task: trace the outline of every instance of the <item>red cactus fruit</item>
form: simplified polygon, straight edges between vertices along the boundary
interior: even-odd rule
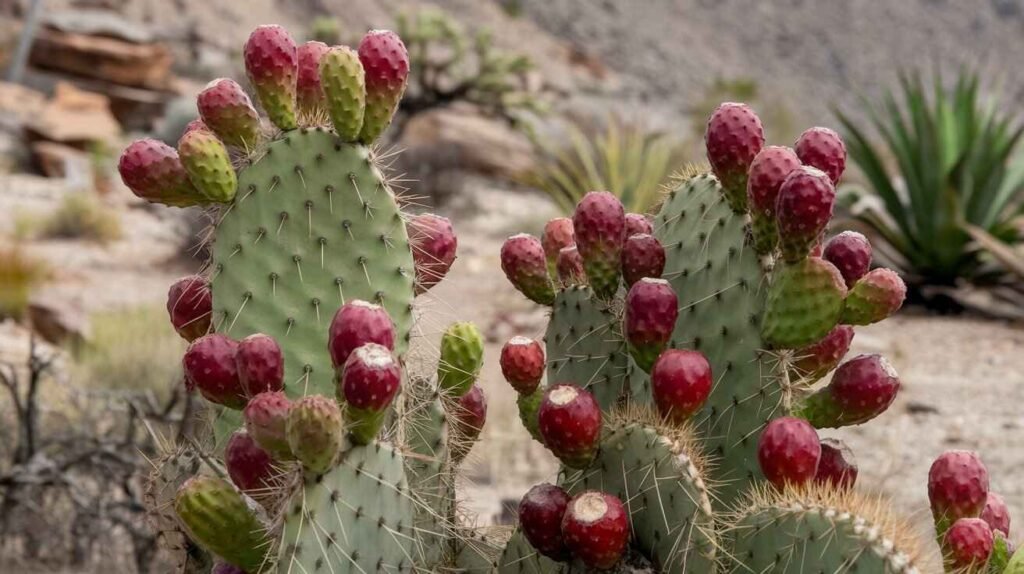
[[[855,334],[853,327],[846,325],[837,325],[822,339],[818,342],[798,350],[794,354],[794,360],[791,366],[791,371],[796,377],[816,381],[838,366],[841,361],[847,354]]]
[[[297,128],[296,99],[296,87],[298,68],[298,54],[295,42],[284,28],[276,25],[263,25],[256,28],[251,34],[244,47],[243,54],[246,71],[263,107],[271,121],[282,130]]]
[[[813,127],[802,133],[795,145],[796,154],[802,163],[816,168],[826,173],[834,185],[838,183],[845,169],[846,159],[846,149],[842,138],[833,130],[822,127]]]
[[[346,415],[354,440],[359,444],[367,444],[375,438],[384,420],[385,411],[398,391],[401,380],[401,370],[388,348],[375,343],[366,343],[350,353],[346,361],[339,383],[338,396],[347,404]]]
[[[169,287],[166,306],[172,325],[177,333],[186,340],[191,342],[208,332],[211,326],[212,306],[212,294],[208,280],[202,276],[190,275],[177,280]]]
[[[980,516],[988,500],[989,478],[988,472],[977,453],[961,450],[952,450],[944,453],[937,458],[930,467],[928,481],[928,493],[933,516],[940,534],[953,522],[961,518]]]
[[[625,215],[626,235],[627,239],[635,235],[642,234],[653,235],[653,226],[650,220],[646,215],[637,213],[628,213]]]
[[[503,346],[500,357],[500,366],[504,377],[519,394],[531,394],[537,389],[543,376],[545,367],[545,352],[543,346],[537,341],[526,337],[516,336],[511,339]]]
[[[274,475],[273,461],[270,455],[244,430],[238,430],[233,433],[225,448],[224,458],[226,470],[233,483],[240,489],[247,492],[263,490],[271,486]]]
[[[707,155],[713,171],[721,183],[727,200],[734,211],[741,212],[746,210],[747,177],[749,168],[754,158],[762,149],[765,139],[761,121],[751,108],[743,103],[726,103],[720,105],[708,120],[705,136]]]
[[[395,328],[384,307],[360,300],[353,300],[342,306],[336,313],[330,325],[328,346],[335,369],[344,366],[350,354],[357,348],[367,343],[376,343],[390,350],[394,350]]]
[[[825,428],[861,424],[870,420],[885,412],[895,399],[900,387],[899,376],[889,362],[878,354],[858,356],[841,365],[835,372],[829,385],[807,398],[802,414],[817,428]]]
[[[998,493],[989,492],[983,509],[980,516],[991,528],[994,531],[1001,532],[1004,536],[1009,537],[1010,521],[1010,517],[1008,508],[1003,498]]]
[[[590,568],[601,570],[611,569],[619,562],[625,550],[630,532],[629,517],[621,501],[613,495],[597,491],[586,491],[571,499],[562,520],[562,533],[565,543],[571,554]]]
[[[803,259],[819,239],[832,217],[835,199],[835,188],[825,173],[815,168],[804,166],[793,170],[786,178],[779,189],[776,206],[776,220],[783,257],[786,261],[793,262]]]
[[[549,272],[552,272],[557,261],[558,255],[561,249],[575,245],[575,238],[572,220],[566,217],[560,217],[549,220],[544,228],[541,240],[543,248],[549,267]]]
[[[242,409],[248,400],[239,378],[235,359],[239,343],[222,334],[212,333],[201,337],[192,342],[187,349],[183,358],[183,367],[187,384],[190,389],[198,388],[201,394],[209,401],[234,409]]]
[[[121,155],[118,165],[119,173],[125,185],[138,197],[151,202],[161,203],[172,206],[186,206],[201,203],[201,196],[192,183],[175,149],[155,139],[147,138],[132,142]]]
[[[993,532],[987,523],[979,518],[960,518],[954,522],[946,532],[943,538],[944,554],[953,568],[968,568],[981,566],[987,563],[992,552],[994,543]]]
[[[653,397],[660,414],[667,419],[681,424],[701,408],[711,393],[713,382],[711,366],[704,355],[697,351],[678,349],[669,349],[660,354],[651,371],[651,382]]]
[[[621,252],[626,238],[625,213],[623,206],[617,197],[608,192],[592,192],[587,193],[577,205],[573,218],[576,242],[590,286],[598,297],[607,298],[614,296],[618,289],[621,266]]]
[[[518,234],[508,238],[504,243],[501,250],[501,267],[509,281],[524,295],[538,304],[549,305],[553,303],[555,294],[548,272],[543,248],[541,242],[535,237],[528,234]]]
[[[283,389],[284,361],[281,348],[273,338],[265,334],[259,333],[248,336],[239,342],[236,357],[236,366],[241,384],[249,397],[267,391],[279,391]]]
[[[630,289],[625,300],[624,334],[631,353],[638,366],[646,372],[650,372],[652,366],[669,342],[678,316],[678,300],[674,290],[666,280],[661,279],[643,278],[635,283]]]
[[[906,296],[906,286],[902,279],[892,269],[878,268],[870,271],[858,280],[849,291],[841,318],[842,323],[857,325],[866,325],[880,321],[892,315],[901,308]]]
[[[789,147],[769,146],[762,149],[755,157],[749,168],[746,193],[752,220],[751,225],[754,249],[761,254],[767,254],[773,252],[778,243],[778,231],[775,216],[775,211],[778,195],[782,184],[788,175],[801,165],[795,153]]]
[[[456,259],[458,241],[449,218],[428,213],[414,216],[409,221],[408,228],[415,266],[416,280],[416,293],[420,294],[430,289],[445,277]]]
[[[551,387],[546,391],[538,411],[538,424],[546,446],[567,466],[574,468],[585,468],[597,453],[602,421],[602,416],[599,404],[590,392],[571,384],[559,384]]]
[[[816,475],[814,479],[815,483],[831,485],[833,487],[847,489],[853,488],[858,475],[858,468],[852,450],[844,443],[837,439],[822,439],[821,444],[821,455]]]
[[[215,133],[225,144],[245,149],[252,149],[258,142],[260,127],[259,117],[248,96],[238,83],[228,78],[221,78],[211,81],[197,97],[197,107],[205,125]]]
[[[283,392],[264,392],[256,395],[249,400],[243,411],[243,417],[248,434],[266,451],[276,460],[287,460],[292,458],[286,435],[286,424],[288,413],[291,407],[291,402]]]
[[[872,257],[872,249],[870,243],[864,235],[854,231],[844,231],[830,239],[824,246],[823,257],[837,267],[841,272],[848,287],[852,288],[855,283],[869,271]]]
[[[471,388],[457,400],[452,415],[453,429],[457,438],[453,446],[453,458],[457,461],[463,460],[479,437],[486,423],[487,411],[487,398],[480,384],[474,384]]]
[[[365,144],[371,143],[387,128],[405,90],[409,69],[409,57],[406,48],[396,33],[385,30],[371,30],[362,39],[358,47],[358,55],[365,71],[366,106],[363,126],[360,135],[360,141]]]
[[[307,395],[295,401],[289,411],[286,426],[286,436],[292,453],[308,472],[319,474],[325,473],[333,466],[342,443],[342,417],[337,402],[322,395]]]
[[[799,485],[807,484],[815,478],[821,455],[821,445],[815,429],[805,420],[792,417],[780,417],[769,422],[763,431],[758,446],[758,459],[763,473],[768,481],[778,488],[783,488],[786,484]]]
[[[660,241],[651,235],[645,234],[634,234],[627,239],[624,245],[621,257],[623,278],[627,286],[631,286],[642,278],[660,278],[663,273],[666,261],[665,251]]]
[[[296,89],[298,110],[302,113],[310,115],[320,113],[324,108],[325,96],[321,84],[320,66],[321,58],[330,50],[330,46],[322,42],[316,41],[309,41],[297,47],[297,58]]]
[[[556,265],[559,283],[564,286],[579,285],[586,285],[586,274],[583,267],[583,262],[577,247],[574,245],[560,250],[557,258]]]
[[[540,554],[557,561],[567,561],[569,556],[562,534],[562,521],[570,500],[569,496],[561,487],[545,483],[532,487],[524,496],[520,502],[518,512],[520,528],[527,540]]]

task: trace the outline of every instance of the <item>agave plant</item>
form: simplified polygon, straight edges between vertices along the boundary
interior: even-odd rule
[[[960,280],[980,285],[1005,281],[1010,271],[990,249],[992,243],[977,241],[977,237],[984,236],[1010,246],[1021,240],[1016,225],[1024,211],[1024,163],[1017,158],[1017,146],[1024,128],[1014,113],[1007,112],[995,99],[985,100],[980,96],[978,76],[962,72],[952,89],[945,89],[939,75],[930,89],[918,74],[900,77],[901,100],[890,91],[879,103],[864,102],[864,112],[882,144],[875,144],[872,138],[851,116],[836,112],[843,126],[850,155],[862,171],[867,187],[881,201],[852,211],[857,220],[884,241],[879,253],[904,272],[904,277],[916,285],[953,286]]]

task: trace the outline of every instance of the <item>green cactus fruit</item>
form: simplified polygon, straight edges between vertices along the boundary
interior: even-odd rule
[[[247,74],[267,115],[273,124],[282,130],[290,130],[297,127],[296,97],[298,69],[298,50],[294,41],[286,30],[276,25],[263,25],[256,28],[249,37],[244,47],[243,54]]]
[[[197,106],[203,121],[225,144],[245,150],[253,150],[259,141],[260,131],[260,122],[259,117],[248,96],[239,84],[228,78],[220,78],[210,82],[197,97]]]
[[[218,203],[228,203],[234,198],[238,187],[237,177],[225,146],[213,133],[205,130],[194,130],[183,135],[178,144],[178,153],[192,183],[206,200]]]
[[[241,493],[233,486],[221,478],[206,476],[196,476],[185,482],[178,492],[174,502],[175,511],[191,538],[226,561],[246,571],[258,572],[267,560],[268,540],[266,527],[260,515],[261,510],[258,504]]]
[[[906,287],[903,281],[894,271],[882,267],[871,271],[862,277],[854,284],[847,297],[846,304],[842,317],[842,322],[846,324],[859,325],[868,325],[882,320],[894,313],[902,306],[906,295]]]
[[[410,66],[408,53],[401,39],[393,32],[385,30],[371,30],[362,39],[358,47],[359,58],[365,71],[366,108],[359,140],[366,145],[371,144],[390,124],[399,102],[405,90]]]
[[[762,331],[765,341],[776,349],[795,349],[817,342],[828,334],[838,322],[843,309],[846,292],[845,284],[839,271],[831,264],[821,258],[810,257],[775,270],[769,291]]]
[[[309,395],[293,403],[288,413],[286,424],[286,436],[292,453],[310,473],[323,474],[334,465],[342,441],[343,431],[341,411],[333,400],[321,395]]]
[[[483,364],[483,339],[475,324],[467,322],[459,322],[449,326],[442,337],[440,348],[440,360],[438,366],[438,379],[441,389],[446,393],[459,398],[468,391],[475,381]]]
[[[361,574],[390,571],[410,571],[421,562],[414,524],[414,508],[419,502],[410,490],[403,467],[403,456],[387,444],[374,443],[366,446],[350,446],[343,451],[338,465],[325,475],[305,478],[304,486],[285,507],[287,509],[278,558],[278,574],[328,572],[338,574]]]
[[[321,84],[325,97],[328,114],[338,136],[346,142],[355,142],[358,138],[363,124],[366,98],[364,71],[358,55],[348,46],[335,46],[322,57],[320,65]]]
[[[540,432],[538,418],[538,411],[546,390],[545,386],[539,386],[535,391],[529,394],[519,394],[517,398],[517,404],[520,420],[533,439],[543,444],[543,438]]]

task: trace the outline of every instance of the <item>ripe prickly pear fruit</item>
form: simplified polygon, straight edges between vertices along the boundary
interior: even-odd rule
[[[615,566],[621,559],[626,547],[630,532],[629,517],[621,501],[613,495],[597,491],[585,491],[572,499],[569,503],[562,520],[562,532],[564,541],[571,554],[590,568],[601,570],[608,570]]]
[[[469,391],[462,395],[455,404],[452,414],[453,429],[455,433],[452,456],[454,461],[458,462],[465,458],[479,437],[486,422],[487,410],[487,398],[480,384],[473,384]]]
[[[778,195],[782,184],[790,173],[802,164],[791,148],[780,146],[769,146],[762,149],[754,158],[749,168],[746,193],[752,220],[751,228],[755,250],[760,254],[772,253],[778,244],[778,231],[775,216],[775,211]]]
[[[533,439],[543,444],[544,439],[539,426],[539,410],[547,390],[539,387],[531,393],[527,394],[523,393],[518,395],[516,403],[519,413],[520,420]]]
[[[583,267],[583,262],[577,247],[574,245],[560,250],[556,261],[557,275],[560,284],[566,287],[573,285],[587,285],[586,274]]]
[[[531,394],[537,389],[543,376],[545,367],[545,352],[540,342],[526,337],[515,336],[503,346],[500,357],[500,365],[504,378],[520,394]]]
[[[943,548],[946,559],[953,568],[962,569],[984,566],[988,561],[993,549],[994,538],[992,530],[986,522],[979,518],[960,518],[954,522],[946,532],[943,538]]]
[[[456,397],[460,397],[470,390],[478,375],[483,364],[483,338],[475,324],[468,322],[458,322],[449,326],[442,337],[440,348],[440,358],[438,368],[438,383],[441,389]]]
[[[548,388],[538,410],[538,424],[545,445],[568,467],[580,469],[584,468],[592,461],[598,450],[602,419],[602,415],[599,404],[590,392],[571,384],[559,384]]]
[[[567,561],[569,557],[568,549],[565,544],[562,532],[562,522],[570,500],[569,495],[560,487],[548,483],[544,483],[532,487],[520,501],[518,509],[519,525],[528,542],[541,554],[555,561]]]
[[[449,218],[427,213],[412,217],[408,224],[408,229],[415,267],[416,285],[416,293],[420,294],[430,289],[446,276],[456,258],[458,241]]]
[[[573,224],[577,246],[590,286],[598,297],[607,299],[613,297],[619,288],[619,277],[621,269],[621,253],[626,238],[625,211],[619,199],[609,192],[592,192],[587,193],[578,203],[573,216]]]
[[[357,54],[348,46],[336,46],[324,54],[320,62],[319,79],[327,112],[335,131],[342,140],[348,142],[357,142],[365,120],[366,96],[364,70]]]
[[[287,441],[286,426],[289,411],[291,407],[291,402],[283,392],[264,392],[256,395],[247,403],[243,411],[243,417],[246,429],[250,437],[275,460],[288,460],[293,458]]]
[[[253,149],[258,142],[260,133],[260,122],[259,117],[248,96],[239,84],[229,78],[220,78],[211,81],[197,97],[197,107],[204,124],[218,136],[225,144],[247,150]]]
[[[683,423],[701,408],[711,393],[713,383],[711,367],[705,356],[697,351],[677,349],[668,349],[659,356],[651,371],[651,383],[653,398],[660,414],[665,418],[675,423]]]
[[[1010,521],[1010,517],[1008,508],[1002,496],[993,492],[989,492],[983,509],[980,516],[991,528],[995,532],[1001,532],[1004,536],[1009,537]]]
[[[637,213],[627,213],[625,216],[626,234],[627,240],[634,235],[642,234],[653,235],[653,226],[650,220],[646,215]]]
[[[544,228],[541,240],[546,259],[548,264],[549,274],[554,275],[558,256],[561,249],[575,245],[575,238],[573,224],[571,219],[566,217],[560,217],[549,220]]]
[[[666,256],[664,248],[658,239],[648,234],[635,234],[626,239],[621,256],[623,277],[628,288],[643,278],[660,278],[664,271]]]
[[[307,121],[316,119],[325,108],[325,96],[321,80],[321,63],[324,56],[332,48],[326,44],[318,41],[308,41],[297,47],[296,94],[298,113],[305,117]]]
[[[854,231],[844,231],[828,240],[824,247],[823,257],[837,267],[843,276],[848,288],[852,288],[857,281],[869,272],[872,255],[872,249],[870,243],[864,235]]]
[[[394,350],[395,328],[384,307],[360,300],[352,300],[339,308],[332,320],[329,330],[328,347],[335,369],[342,368],[350,355],[355,349],[367,343],[377,343],[390,350]]]
[[[249,572],[258,572],[263,565],[270,543],[267,537],[266,526],[261,519],[256,502],[244,495],[228,482],[218,477],[199,475],[186,480],[175,495],[174,510],[192,540],[224,560]]]
[[[283,389],[284,361],[281,348],[273,338],[265,334],[259,333],[248,336],[239,342],[235,359],[239,378],[246,395],[250,397],[266,391],[279,391]]]
[[[362,39],[358,47],[358,55],[365,72],[366,108],[364,120],[359,139],[363,144],[370,144],[389,126],[393,115],[405,90],[409,71],[409,57],[405,46],[396,33],[386,30],[371,30]]]
[[[885,412],[894,400],[900,388],[899,376],[889,362],[879,355],[861,355],[841,365],[835,372],[829,385],[808,397],[799,411],[801,416],[805,418],[816,428],[832,428],[850,425],[862,424]]]
[[[798,486],[807,484],[815,478],[821,456],[821,445],[815,429],[805,420],[792,417],[780,417],[769,422],[763,431],[758,446],[758,459],[763,473],[768,481],[778,488],[782,488],[787,484]]]
[[[177,151],[173,148],[155,139],[147,138],[132,142],[119,157],[118,170],[123,182],[136,196],[151,202],[180,207],[199,204],[205,201],[192,183]]]
[[[786,178],[779,189],[775,211],[782,257],[788,262],[795,262],[807,257],[808,253],[820,238],[832,217],[835,200],[835,188],[825,173],[813,167],[803,166],[793,170]]]
[[[190,275],[177,280],[169,287],[166,307],[172,324],[176,332],[184,339],[191,342],[205,334],[209,331],[211,325],[212,307],[212,293],[207,279],[197,275]]]
[[[308,395],[294,402],[289,410],[286,422],[286,435],[290,449],[295,458],[299,460],[306,471],[317,474],[324,474],[333,466],[343,439],[343,428],[341,412],[336,402],[322,395]]]
[[[181,161],[193,184],[205,200],[216,203],[228,203],[233,199],[237,191],[237,177],[224,144],[211,132],[196,130],[184,134],[178,142],[178,151]]]
[[[809,382],[817,381],[838,366],[847,353],[849,349],[855,333],[853,327],[846,325],[836,325],[824,338],[813,344],[798,350],[794,354],[794,361],[790,366],[790,370],[793,377]]]
[[[393,357],[389,349],[379,344],[368,343],[352,351],[347,360],[338,384],[338,398],[346,403],[345,417],[348,423],[353,442],[360,444],[368,444],[375,439],[383,423],[387,410],[399,389],[401,378],[400,367]]]
[[[858,280],[850,290],[846,300],[845,306],[841,319],[843,323],[855,325],[868,325],[882,320],[892,315],[901,308],[906,295],[906,286],[902,279],[892,269],[878,268],[869,272]]]
[[[189,390],[198,388],[203,397],[210,401],[232,409],[242,409],[247,401],[247,396],[239,378],[235,359],[238,347],[238,343],[222,334],[212,333],[195,340],[188,347],[183,358],[183,369]]]
[[[243,54],[247,74],[263,107],[272,123],[282,130],[289,130],[298,127],[296,108],[296,92],[298,69],[298,52],[295,42],[284,28],[276,25],[263,25],[257,27],[250,35],[244,47]]]
[[[808,257],[798,262],[777,268],[768,292],[764,317],[762,324],[762,335],[767,343],[778,349],[798,349],[819,341],[835,327],[843,311],[846,288],[842,276],[834,266],[820,258]]]
[[[550,305],[554,302],[555,292],[547,268],[544,252],[541,242],[535,237],[525,233],[511,236],[504,243],[501,250],[501,267],[508,279],[514,287],[534,302],[544,305]]]
[[[660,279],[644,278],[633,284],[628,293],[625,302],[624,333],[631,354],[639,367],[648,373],[670,340],[678,315],[678,299],[672,287],[666,280]]]
[[[244,430],[238,430],[233,433],[225,448],[224,458],[226,470],[233,483],[241,490],[247,492],[254,492],[268,489],[272,484],[275,473],[271,456]]]
[[[942,535],[951,523],[961,518],[979,516],[987,503],[989,488],[989,476],[986,468],[976,453],[962,450],[952,450],[944,453],[937,458],[930,467],[928,479],[928,494],[937,532]]]
[[[822,439],[821,444],[821,455],[816,475],[814,479],[814,483],[830,485],[835,488],[850,489],[854,487],[858,474],[858,469],[851,449],[844,443],[837,439]]]
[[[705,136],[707,156],[713,171],[721,183],[727,200],[734,212],[741,213],[747,210],[747,181],[748,171],[753,160],[763,147],[765,139],[761,121],[751,108],[741,103],[722,103],[713,113],[708,121]]]
[[[820,127],[813,127],[802,133],[795,145],[796,154],[804,165],[812,166],[826,173],[834,186],[838,183],[845,169],[846,159],[846,149],[842,138],[834,131],[828,128]]]

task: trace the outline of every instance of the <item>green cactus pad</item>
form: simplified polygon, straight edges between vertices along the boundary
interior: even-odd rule
[[[766,346],[760,336],[759,318],[763,311],[766,286],[756,253],[747,244],[743,218],[733,213],[723,198],[717,181],[712,175],[701,175],[685,181],[667,195],[664,205],[654,220],[655,235],[665,247],[667,260],[664,277],[670,281],[679,298],[680,312],[669,347],[693,349],[704,353],[711,365],[715,383],[711,394],[703,409],[693,416],[699,433],[704,438],[705,452],[715,460],[714,480],[722,485],[717,496],[727,505],[753,480],[762,476],[755,456],[760,430],[771,417],[780,415],[781,394],[775,365],[762,353]],[[647,383],[635,372],[632,389],[647,389]]]
[[[538,553],[530,544],[520,530],[517,529],[508,541],[499,559],[496,570],[498,574],[533,574],[569,572],[569,565],[554,561]]]
[[[596,298],[590,288],[585,286],[573,286],[559,292],[555,300],[545,337],[547,360],[547,379],[550,384],[569,382],[585,388],[592,392],[604,411],[616,406],[624,397],[627,386],[627,373],[629,357],[621,330],[620,310],[614,308],[621,303],[608,304]]]
[[[483,364],[483,339],[478,329],[473,323],[465,322],[451,324],[442,336],[440,348],[440,358],[438,366],[438,379],[441,389],[455,397],[460,397],[469,391],[476,379]]]
[[[699,574],[716,572],[717,540],[709,490],[702,469],[701,454],[694,452],[695,443],[686,429],[659,429],[652,425],[639,422],[613,423],[602,440],[600,453],[591,468],[569,476],[566,481],[570,494],[592,489],[614,494],[623,501],[629,511],[634,543],[639,551],[654,563],[657,571]],[[623,421],[657,420],[657,416],[632,412],[622,417]]]
[[[244,495],[224,479],[207,476],[197,476],[184,483],[174,501],[175,512],[192,539],[226,561],[247,571],[258,572],[265,563],[270,544],[264,522],[261,517],[262,510],[257,503]]]
[[[422,542],[421,566],[434,566],[443,559],[446,520],[453,509],[454,487],[451,475],[446,465],[448,458],[448,432],[447,417],[436,387],[431,381],[424,379],[413,379],[403,392],[403,423],[406,445],[410,452],[405,458],[406,471],[411,488],[418,500],[415,510],[415,524]]]
[[[322,477],[309,477],[288,504],[278,561],[278,573],[283,574],[301,572],[332,572],[339,574],[409,571],[420,560],[414,527],[414,501],[405,476],[402,456],[390,446],[380,443],[364,446],[352,446],[343,452],[338,466]]]
[[[1024,574],[1024,552],[1015,552],[1010,558],[1002,574]]]
[[[766,342],[778,349],[795,349],[817,342],[830,332],[838,322],[844,306],[845,289],[841,275],[830,263],[818,258],[805,258],[799,262],[784,266],[775,270],[767,301],[762,333]]]
[[[238,196],[218,224],[212,259],[212,277],[215,329],[237,339],[259,332],[274,336],[284,352],[286,391],[292,398],[308,394],[335,395],[334,373],[327,348],[328,330],[332,317],[343,302],[360,299],[384,304],[397,329],[395,354],[404,355],[412,322],[414,264],[405,228],[397,203],[374,164],[367,148],[342,143],[333,133],[320,130],[297,130],[268,145],[262,157],[241,172]],[[238,427],[238,414],[225,414],[219,435]]]
[[[729,571],[737,573],[768,572],[783,574],[803,574],[809,572],[860,572],[878,574],[914,574],[937,571],[924,566],[911,524],[888,514],[889,502],[876,498],[869,499],[849,490],[813,489],[809,490],[788,490],[782,493],[762,490],[753,494],[749,503],[738,513],[730,531],[734,546],[730,552],[735,561]]]
[[[320,64],[321,85],[324,92],[327,111],[336,132],[340,138],[347,142],[353,142],[357,140],[363,123],[365,103],[365,87],[364,70],[355,51],[345,46],[336,46],[324,55]]]

